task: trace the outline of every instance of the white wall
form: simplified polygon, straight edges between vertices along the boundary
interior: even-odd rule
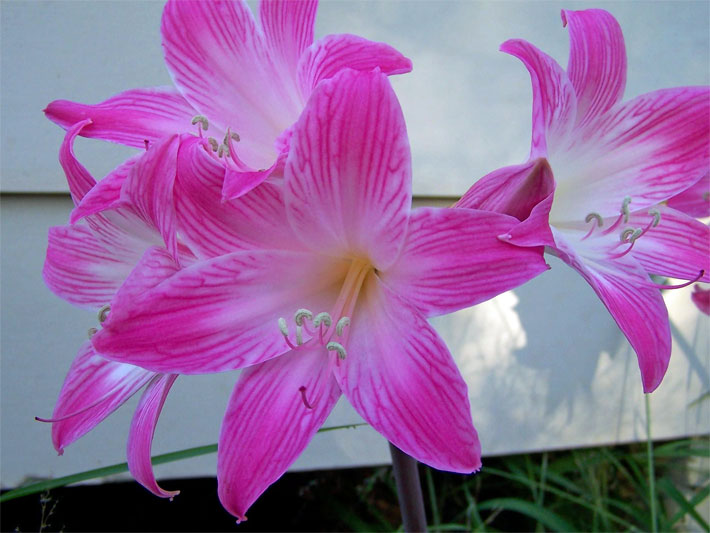
[[[55,97],[94,103],[126,88],[170,83],[160,55],[159,28],[160,2],[5,2],[0,3],[2,48],[1,259],[1,454],[2,486],[14,486],[28,476],[57,476],[122,461],[133,401],[57,458],[51,447],[48,426],[34,421],[33,416],[49,416],[67,368],[96,318],[57,299],[43,286],[40,276],[49,226],[65,224],[72,204],[64,193],[67,189],[56,156],[63,131],[45,120],[40,110]],[[551,257],[552,270],[523,287],[480,306],[435,321],[468,381],[474,418],[486,455],[644,439],[643,397],[634,353],[590,288],[572,271]],[[415,71],[394,81],[408,121],[414,159],[416,195],[460,195],[475,178],[494,168],[526,159],[530,124],[529,77],[517,60],[496,51],[508,37],[525,37],[566,64],[567,32],[560,26],[559,7],[590,7],[592,3],[502,2],[325,2],[320,9],[317,35],[347,31],[394,44],[414,61]],[[629,57],[628,97],[663,87],[709,83],[708,2],[602,3],[617,16],[625,32]],[[671,314],[674,339],[672,363],[663,385],[652,395],[654,435],[660,438],[710,432],[710,401],[688,406],[710,388],[710,322],[689,303],[689,288],[665,293]],[[220,419],[237,373],[180,378],[173,389],[156,432],[155,453],[216,442]],[[308,468],[382,463],[389,460],[385,441],[371,429],[361,428],[319,435],[294,468]],[[125,157],[125,150],[80,138],[76,153],[100,177]],[[158,467],[161,476],[208,475],[215,473],[215,456]],[[326,425],[360,420],[344,402],[336,410]]]

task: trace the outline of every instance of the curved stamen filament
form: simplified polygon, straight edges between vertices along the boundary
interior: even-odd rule
[[[594,212],[590,212],[585,218],[586,223],[592,222],[592,226],[587,233],[583,236],[581,240],[584,240],[591,236],[595,229],[603,227],[603,219],[600,214]]]
[[[344,360],[346,357],[347,353],[343,345],[339,343],[334,341],[327,342],[326,349],[329,351],[333,351],[337,352],[339,359]]]
[[[301,394],[301,398],[306,408],[311,409],[313,409],[313,405],[310,404],[307,398],[306,393],[306,387],[304,386],[300,386],[298,390]]]
[[[701,269],[698,274],[695,278],[684,283],[675,285],[668,285],[651,283],[649,282],[647,286],[654,287],[660,289],[678,289],[686,287],[690,285],[699,281],[705,274],[705,270]]]

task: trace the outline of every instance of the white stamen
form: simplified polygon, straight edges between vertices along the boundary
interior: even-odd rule
[[[621,212],[624,216],[624,222],[628,222],[628,219],[630,214],[629,207],[628,207],[632,200],[630,196],[626,196],[623,200],[621,210]]]
[[[106,320],[108,315],[107,315],[110,310],[110,306],[111,305],[107,304],[100,308],[98,312],[98,319],[100,323],[102,323]]]
[[[208,141],[211,147],[214,152],[217,152],[219,147],[218,141],[214,138],[209,136]]]
[[[648,214],[654,217],[654,220],[652,224],[652,227],[656,227],[660,222],[661,218],[661,214],[659,210],[655,209],[650,209],[652,210],[649,210]]]
[[[350,321],[349,317],[345,316],[340,318],[336,325],[336,332],[339,337],[342,336],[345,327],[350,325]]]
[[[299,326],[303,326],[303,319],[313,320],[313,313],[307,309],[302,308],[297,310],[294,316],[294,322]]]
[[[289,333],[287,322],[284,318],[279,318],[278,321],[278,325],[281,333],[286,337],[290,334]]]
[[[300,326],[296,326],[296,341],[298,346],[303,345],[302,329],[304,329]]]
[[[206,131],[208,129],[209,125],[208,119],[205,116],[201,115],[197,115],[191,120],[192,125],[198,124],[199,122],[202,128],[202,129]]]
[[[314,327],[320,326],[322,322],[328,329],[332,324],[332,319],[329,313],[325,312],[320,312],[322,313],[317,314],[313,320]]]
[[[595,212],[590,212],[585,218],[585,222],[588,223],[592,221],[593,219],[596,220],[598,228],[603,226],[603,219],[601,215]]]
[[[330,351],[336,351],[340,359],[343,360],[346,358],[346,351],[344,347],[340,343],[333,341],[327,343],[326,349]]]

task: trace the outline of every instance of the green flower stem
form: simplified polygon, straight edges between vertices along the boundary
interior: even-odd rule
[[[422,491],[417,461],[390,443],[390,450],[403,524],[403,528],[406,533],[427,532],[427,525]]]
[[[651,419],[650,398],[650,394],[645,394],[646,421],[647,439],[647,455],[648,467],[649,489],[649,501],[651,513],[651,530],[653,533],[657,533],[658,529],[657,524],[657,515],[655,489],[655,472],[653,452],[653,445],[651,431]]]
[[[108,476],[128,472],[128,466],[126,462],[83,472],[54,479],[38,482],[11,490],[0,495],[0,503],[10,500],[79,482]],[[156,465],[213,453],[217,452],[217,444],[211,444],[168,453],[152,457],[152,464]],[[338,429],[355,428],[367,424],[360,423],[322,428],[318,432],[325,432]]]

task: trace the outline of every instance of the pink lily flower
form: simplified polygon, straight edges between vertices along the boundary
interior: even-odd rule
[[[708,172],[692,186],[667,200],[666,205],[695,218],[702,218],[710,216],[710,172]]]
[[[692,300],[698,308],[706,315],[710,315],[710,288],[703,288],[697,285],[694,287],[694,291],[691,295]]]
[[[171,149],[153,148],[137,162],[121,166],[99,184],[77,160],[72,149],[74,138],[92,122],[86,119],[69,128],[60,150],[60,159],[75,204],[86,207],[85,223],[51,228],[43,276],[48,287],[57,295],[77,306],[98,311],[100,323],[105,320],[111,305],[122,305],[116,294],[120,286],[123,299],[151,287],[177,271],[178,267],[163,244],[163,238],[145,206],[131,201],[131,196],[140,198],[130,186],[123,190],[110,184],[148,182],[147,176],[174,172],[174,158],[169,156]],[[157,485],[151,466],[151,446],[156,425],[164,401],[177,375],[158,373],[132,365],[105,359],[95,351],[89,340],[82,345],[65,379],[51,418],[38,420],[52,422],[52,441],[60,456],[64,448],[91,430],[139,390],[145,388],[131,424],[127,446],[129,470],[139,482],[158,496],[173,497],[179,491],[165,491]],[[183,264],[194,262],[194,256],[183,244],[176,242],[176,248]],[[143,266],[158,261],[165,266],[163,271],[151,270],[152,277],[141,276]],[[114,208],[99,209],[102,204]],[[96,332],[93,327],[89,332],[90,337]]]
[[[264,220],[264,233],[269,235],[265,247],[232,252],[193,264],[120,306],[116,305],[93,340],[94,348],[106,357],[161,372],[200,373],[246,367],[234,390],[223,422],[218,449],[219,495],[225,507],[242,521],[249,506],[300,454],[343,393],[368,423],[404,452],[433,467],[459,472],[471,472],[480,468],[480,446],[471,418],[466,386],[447,349],[426,318],[470,306],[518,285],[547,269],[540,248],[519,248],[496,238],[520,224],[514,217],[493,212],[429,208],[411,209],[411,162],[404,118],[385,74],[344,70],[317,87],[294,128],[283,184],[285,227],[277,244],[277,230]],[[199,182],[217,179],[220,169],[201,160],[193,169]],[[229,226],[211,236],[223,250],[230,246]],[[196,230],[185,225],[183,234]],[[213,226],[206,209],[206,224]],[[150,265],[143,274],[150,278]]]
[[[129,90],[96,105],[87,105],[61,100],[50,103],[45,112],[49,119],[66,128],[88,117],[93,121],[80,131],[83,136],[97,138],[142,149],[174,134],[189,133],[208,134],[209,154],[223,166],[223,195],[225,199],[241,196],[258,185],[274,172],[280,175],[289,144],[290,128],[298,117],[313,88],[345,67],[367,71],[377,68],[390,75],[411,71],[411,61],[389,46],[349,34],[329,35],[313,43],[314,26],[317,4],[315,0],[264,0],[260,2],[258,23],[243,0],[169,0],[164,10],[161,31],[166,64],[176,86]]]
[[[658,387],[670,361],[671,339],[667,311],[658,287],[650,280],[649,273],[693,281],[710,281],[709,228],[689,216],[662,203],[694,185],[708,172],[710,129],[710,92],[708,87],[685,87],[651,92],[622,103],[626,75],[626,56],[622,31],[613,16],[604,10],[562,11],[562,23],[570,28],[570,57],[566,72],[551,58],[526,41],[510,40],[500,49],[519,58],[530,72],[533,89],[533,127],[530,159],[527,163],[494,171],[477,182],[458,203],[459,207],[491,209],[511,214],[524,221],[517,229],[501,237],[508,243],[523,246],[544,246],[578,271],[593,288],[637,353],[645,393]]]

